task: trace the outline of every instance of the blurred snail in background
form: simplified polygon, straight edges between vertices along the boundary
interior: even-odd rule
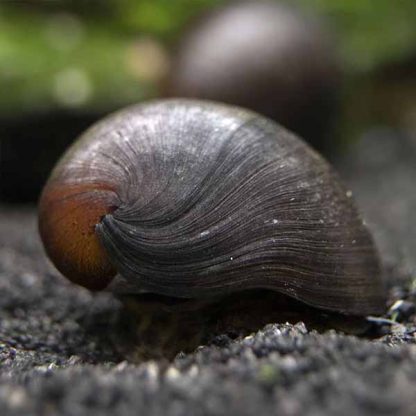
[[[136,105],[109,116],[92,127],[70,147],[54,169],[42,193],[39,206],[40,233],[47,253],[59,271],[70,280],[93,290],[106,290],[140,296],[148,294],[181,301],[195,299],[203,302],[256,289],[284,294],[313,307],[349,315],[377,314],[384,309],[384,294],[378,257],[371,237],[356,209],[350,195],[327,162],[300,139],[274,122],[248,110],[211,102],[183,99],[171,99]]]
[[[208,99],[249,108],[274,120],[297,133],[318,148],[332,147],[331,127],[337,107],[341,76],[335,54],[328,37],[316,20],[306,18],[296,9],[286,4],[258,0],[252,1],[237,1],[218,7],[196,20],[182,36],[173,54],[170,74],[165,82],[164,91],[169,96]]]

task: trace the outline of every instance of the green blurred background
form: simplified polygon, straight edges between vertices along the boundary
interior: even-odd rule
[[[7,1],[0,5],[0,113],[12,113],[44,109],[57,106],[83,108],[108,108],[154,95],[155,89],[153,83],[166,64],[163,50],[174,42],[183,27],[192,17],[205,9],[224,2],[220,0],[85,0],[63,1],[55,0]],[[347,74],[352,77],[360,77],[377,72],[387,65],[403,63],[416,52],[416,2],[412,0],[304,0],[296,2],[326,19],[337,38],[339,52]],[[144,53],[147,59],[140,62]],[[64,79],[68,87],[62,86]]]
[[[70,1],[48,0],[3,0],[0,4],[0,133],[3,137],[12,136],[19,137],[23,147],[25,140],[31,140],[30,134],[37,117],[46,117],[44,125],[48,125],[48,117],[55,120],[57,125],[49,124],[52,129],[66,128],[64,120],[59,127],[57,114],[64,113],[77,114],[77,122],[70,121],[76,132],[103,114],[121,106],[158,95],[157,85],[169,69],[169,52],[187,23],[204,10],[225,2],[220,0],[76,0]],[[337,134],[346,143],[358,136],[359,132],[371,125],[386,125],[402,129],[416,129],[416,0],[287,0],[322,19],[332,32],[345,75],[342,114],[337,125]],[[27,135],[15,129],[27,123]],[[8,181],[8,173],[2,171],[2,186]],[[15,163],[12,157],[5,165]],[[50,143],[41,146],[54,146]]]

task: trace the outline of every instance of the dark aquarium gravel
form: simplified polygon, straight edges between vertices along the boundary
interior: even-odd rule
[[[173,359],[148,360],[138,364],[129,363],[114,343],[114,336],[123,324],[121,303],[106,293],[93,294],[63,280],[47,261],[37,234],[35,209],[15,206],[1,207],[0,215],[0,414],[5,415],[177,415],[412,415],[416,414],[414,395],[416,388],[416,319],[415,312],[416,290],[416,194],[413,187],[416,182],[416,142],[414,138],[384,130],[370,132],[356,151],[337,163],[375,235],[385,265],[389,296],[386,315],[369,318],[371,328],[365,336],[353,336],[328,328],[318,332],[304,323],[272,323],[245,337],[232,339],[226,334],[217,336],[209,345],[201,346],[191,353],[181,353]]]

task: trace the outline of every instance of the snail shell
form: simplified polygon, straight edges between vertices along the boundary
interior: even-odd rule
[[[197,19],[182,35],[173,55],[170,73],[165,83],[164,90],[167,95],[213,100],[249,108],[278,122],[296,132],[320,149],[332,141],[328,134],[336,111],[341,77],[338,62],[328,35],[317,21],[305,17],[297,9],[286,4],[256,0],[232,2],[214,9]]]
[[[316,307],[356,315],[376,313],[383,309],[383,292],[378,258],[370,235],[358,214],[348,193],[328,163],[300,139],[275,123],[250,111],[211,102],[178,99],[152,102],[127,108],[108,117],[91,128],[71,147],[56,166],[41,196],[39,210],[40,233],[47,252],[59,271],[74,282],[94,290],[102,289],[119,281],[127,282],[131,290],[181,298],[199,298],[225,294],[251,288],[262,288],[278,291]]]

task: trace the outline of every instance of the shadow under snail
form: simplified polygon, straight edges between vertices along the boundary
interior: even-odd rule
[[[105,289],[144,300],[141,307],[173,310],[184,305],[184,312],[195,307],[191,300],[206,306],[213,299],[240,299],[256,292],[256,299],[267,299],[275,292],[295,299],[314,308],[357,316],[380,313],[384,307],[384,294],[378,257],[371,237],[356,209],[349,193],[326,161],[300,139],[274,122],[248,110],[207,101],[169,99],[133,106],[109,116],[92,127],[73,144],[55,167],[42,193],[39,206],[39,228],[47,253],[59,271],[70,280],[93,290]]]

